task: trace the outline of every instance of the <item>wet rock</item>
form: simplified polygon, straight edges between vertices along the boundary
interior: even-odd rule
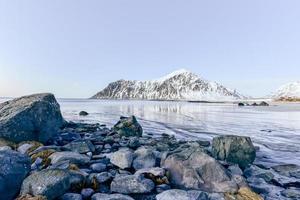
[[[238,106],[245,106],[245,104],[240,102],[239,104],[238,102]]]
[[[95,151],[95,147],[94,146],[91,142],[92,141],[82,139],[81,140],[77,140],[73,141],[70,143],[64,146],[66,148],[70,150],[71,151],[77,152],[82,154],[90,152],[94,152]]]
[[[135,151],[134,154],[133,166],[135,170],[137,170],[145,168],[150,168],[155,167],[156,163],[156,157],[153,151],[144,147],[141,147]]]
[[[13,141],[17,142],[29,140],[33,140],[38,141],[45,142],[57,133],[59,129],[63,126],[64,122],[60,111],[60,107],[55,98],[53,94],[33,94],[35,95],[26,96],[9,101],[0,104],[0,137],[6,138]]]
[[[249,137],[237,136],[230,135],[226,136],[220,136],[213,138],[212,147],[212,152],[215,158],[220,160],[224,160],[231,163],[237,164],[243,169],[245,168],[254,161],[256,156],[256,152],[251,140]]]
[[[243,171],[240,169],[238,165],[232,165],[228,167],[228,169],[231,173],[233,175],[243,175]]]
[[[193,189],[200,190],[208,192],[233,192],[237,191],[237,184],[230,177],[224,167],[220,164],[213,158],[206,154],[201,148],[193,147],[189,147],[187,148],[180,148],[166,157],[165,159],[162,159],[161,166],[168,171],[171,183],[180,188],[189,189]]]
[[[171,189],[173,190],[168,190],[161,193],[156,196],[156,199],[159,200],[172,200],[176,199],[185,200],[208,200],[208,197],[206,193],[201,191],[191,190],[185,191],[187,190]]]
[[[300,170],[300,166],[293,164],[284,164],[282,165],[277,165],[272,167],[272,169],[276,171],[279,174],[284,176],[291,177],[291,176],[297,178],[297,173],[299,176]],[[300,177],[300,176],[298,177],[299,179]]]
[[[114,165],[117,166],[122,169],[129,168],[130,168],[133,160],[133,153],[130,149],[126,148],[123,148],[118,151],[113,153],[110,158],[110,162]]]
[[[81,116],[85,116],[89,115],[89,113],[85,111],[80,111],[79,114]]]
[[[60,200],[83,200],[81,194],[73,193],[67,193],[65,194],[58,199]]]
[[[160,184],[162,185],[157,185],[156,187],[156,191],[157,193],[161,193],[165,191],[172,189],[171,188],[169,185],[165,184]]]
[[[20,145],[17,150],[19,152],[23,154],[25,154],[32,146],[33,148],[33,144],[26,143],[21,145]]]
[[[257,166],[253,165],[249,166],[251,167],[245,169],[244,172],[244,176],[247,178],[251,177],[260,178],[264,179],[266,182],[270,182],[274,177],[274,174],[269,170],[262,169]]]
[[[64,161],[68,160],[70,163],[80,165],[88,164],[91,158],[85,155],[80,154],[76,152],[66,151],[63,152],[56,152],[50,155],[52,156],[48,157],[51,159],[51,163],[52,165],[62,161]]]
[[[287,189],[281,192],[282,195],[288,198],[295,199],[300,199],[300,190],[299,188],[297,189]]]
[[[132,117],[121,117],[119,122],[115,125],[114,124],[113,130],[117,132],[119,135],[128,137],[133,136],[138,136],[138,137],[142,136],[143,131],[142,127],[138,122],[135,116],[130,116]]]
[[[91,199],[92,200],[135,200],[129,196],[121,194],[106,194],[96,193],[98,194],[94,194]]]
[[[88,199],[95,193],[93,189],[91,188],[85,188],[81,190],[81,195],[83,199]]]
[[[30,170],[30,158],[27,156],[11,150],[6,150],[8,151],[0,151],[0,194],[1,199],[10,200],[14,198],[18,193],[21,186],[23,180],[26,176]]]
[[[27,194],[31,194],[35,196],[37,195],[41,195],[47,197],[48,200],[51,200],[56,198],[62,195],[67,192],[71,185],[71,181],[70,180],[71,176],[69,172],[65,170],[60,170],[56,169],[50,170],[51,169],[47,169],[37,172],[36,172],[27,177],[23,182],[20,193],[23,195]]]
[[[95,163],[90,166],[90,167],[93,171],[94,172],[101,172],[105,171],[107,167],[106,164],[100,163]]]
[[[152,191],[154,189],[155,185],[151,180],[145,178],[141,175],[117,175],[113,180],[111,184],[111,191],[114,192],[124,194],[148,193]]]

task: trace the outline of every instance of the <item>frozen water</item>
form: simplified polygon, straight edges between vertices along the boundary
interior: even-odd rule
[[[88,122],[98,122],[111,126],[118,121],[120,115],[127,116],[132,115],[136,115],[143,127],[146,134],[152,134],[157,135],[163,133],[172,134],[179,138],[188,140],[199,139],[210,140],[217,135],[233,134],[237,135],[250,136],[254,142],[259,148],[257,162],[269,165],[280,163],[291,163],[300,164],[300,104],[279,104],[266,107],[239,107],[233,104],[217,104],[161,101],[133,101],[101,100],[65,100],[59,100],[64,117],[68,120]],[[88,111],[91,114],[85,117],[81,117],[77,114],[82,110]]]

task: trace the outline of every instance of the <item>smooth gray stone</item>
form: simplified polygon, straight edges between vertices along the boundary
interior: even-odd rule
[[[135,170],[137,170],[145,168],[150,168],[155,167],[156,163],[156,157],[154,153],[151,149],[148,149],[144,147],[139,147],[134,153],[134,157],[133,164],[132,164]]]
[[[73,193],[67,193],[65,194],[58,199],[60,200],[83,200],[81,194]]]
[[[91,141],[82,139],[78,140],[76,140],[71,142],[68,144],[67,144],[63,146],[71,151],[77,152],[82,154],[90,152],[94,152],[95,150],[95,148]]]
[[[53,165],[59,162],[66,161],[68,161],[73,164],[84,165],[89,163],[90,159],[91,158],[85,155],[81,154],[80,154],[76,152],[66,151],[62,151],[64,152],[56,152],[52,154],[49,158],[51,159],[51,164]]]
[[[122,169],[130,168],[132,164],[133,158],[133,153],[130,149],[126,148],[123,148],[119,150],[118,151],[113,153],[110,157],[110,162],[114,165]]]

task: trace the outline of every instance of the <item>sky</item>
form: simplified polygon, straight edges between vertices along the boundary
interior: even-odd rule
[[[80,98],[89,97],[101,90],[109,83],[118,79],[141,80],[149,80],[156,79],[180,68],[184,68],[198,74],[205,79],[216,81],[243,94],[258,97],[268,95],[281,85],[293,81],[300,80],[300,0],[250,0],[246,1],[236,0],[150,0],[88,0],[53,0],[49,1],[31,0],[0,0],[0,96],[14,97],[41,92],[53,92],[57,97]]]

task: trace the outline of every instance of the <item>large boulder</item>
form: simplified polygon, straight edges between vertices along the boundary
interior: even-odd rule
[[[115,130],[119,135],[128,137],[133,136],[142,136],[143,131],[142,127],[138,122],[135,116],[130,116],[132,117],[121,117],[119,121],[114,125],[113,130]]]
[[[233,192],[237,191],[237,185],[233,179],[227,173],[226,169],[213,158],[204,152],[204,150],[199,147],[195,146],[191,146],[184,148],[179,148],[165,158],[162,159],[161,166],[166,169],[169,173],[170,177],[169,177],[172,184],[179,188],[200,190],[208,192]]]
[[[40,195],[45,196],[48,200],[52,200],[57,198],[66,193],[70,188],[75,179],[74,177],[75,177],[71,172],[67,170],[53,169],[47,169],[37,172],[36,172],[27,177],[23,182],[21,189],[21,195],[30,194],[34,196]]]
[[[0,199],[10,200],[14,198],[18,193],[21,186],[23,180],[26,176],[30,170],[30,166],[31,162],[29,157],[20,153],[10,150],[6,150],[8,151],[0,151]]]
[[[117,175],[114,179],[111,184],[111,191],[114,192],[124,194],[139,194],[148,193],[152,191],[154,189],[155,185],[150,179],[146,179],[143,175]]]
[[[60,107],[55,98],[54,95],[45,93],[46,94],[36,94],[19,98],[9,101],[0,104],[0,137],[1,137],[17,142],[28,140],[32,140],[44,142],[46,141],[56,134],[61,126],[64,124],[64,121],[60,111]]]
[[[212,152],[215,158],[217,159],[226,161],[232,163],[237,164],[243,169],[247,167],[250,164],[254,162],[256,155],[256,151],[254,146],[250,138],[251,137],[228,135],[226,136],[219,136],[214,138],[212,144]]]

